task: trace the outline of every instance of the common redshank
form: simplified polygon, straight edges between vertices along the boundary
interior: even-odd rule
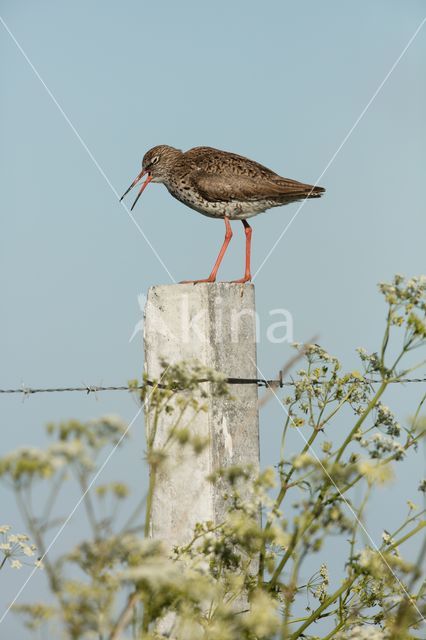
[[[250,260],[252,229],[246,220],[270,208],[310,198],[320,197],[326,189],[282,177],[266,167],[243,156],[209,147],[197,147],[184,152],[168,145],[158,145],[149,150],[144,156],[141,171],[123,195],[120,202],[134,186],[146,175],[146,177],[131,208],[133,209],[146,186],[151,182],[163,183],[171,195],[189,207],[209,217],[223,219],[226,227],[225,239],[213,268],[208,278],[200,280],[183,281],[193,283],[204,282],[215,283],[217,273],[232,236],[230,220],[242,220],[246,238],[245,265],[245,273],[243,278],[231,282],[244,283],[251,280]]]

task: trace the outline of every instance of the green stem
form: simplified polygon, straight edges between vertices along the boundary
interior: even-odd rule
[[[65,605],[61,587],[60,574],[55,565],[52,564],[47,556],[44,540],[36,520],[28,508],[18,488],[15,492],[18,507],[37,548],[38,553],[43,559],[44,566],[48,580],[49,586],[53,594],[57,597],[60,604],[63,609]]]
[[[284,567],[294,550],[296,546],[298,541],[298,537],[299,529],[296,527],[291,540],[288,548],[273,574],[269,583],[271,590],[275,587],[277,582]]]
[[[196,541],[206,535],[206,534],[205,530],[199,534],[195,535],[192,539],[186,546],[181,549],[182,554],[187,553],[191,548]],[[215,531],[223,527],[224,523],[225,522],[221,522],[221,523],[212,528],[208,528],[208,533],[214,532]]]
[[[300,637],[303,633],[312,623],[316,621],[323,611],[324,611],[348,589],[354,583],[357,578],[356,575],[352,577],[345,580],[339,589],[329,596],[324,601],[309,617],[291,636],[289,636],[288,640],[295,640]]]
[[[361,426],[364,421],[375,406],[387,387],[388,381],[383,381],[380,387],[362,414],[338,451],[337,450],[336,462],[338,462],[345,450],[347,445],[351,442],[354,434]],[[282,559],[274,573],[270,582],[271,586],[274,586],[278,580],[279,576],[295,547],[297,543],[297,531],[295,531],[286,554]],[[316,504],[313,508],[311,517],[301,532],[303,536],[316,518],[317,514],[317,509],[321,504],[327,490],[333,482],[331,478],[327,477],[319,497]],[[280,494],[284,491],[285,496],[286,487],[283,487]],[[306,450],[306,444],[304,451]]]
[[[386,547],[386,552],[394,550],[396,548],[415,535],[425,527],[426,527],[426,520],[423,520],[412,530],[404,536],[390,545]]]
[[[362,501],[359,508],[356,513],[356,517],[351,539],[350,544],[350,559],[351,561],[354,555],[354,550],[356,541],[356,537],[359,525],[361,524],[361,520],[363,513],[371,492],[371,487],[369,487],[366,492]]]
[[[287,474],[272,509],[273,514],[280,506],[285,497],[286,494],[289,487],[288,484],[295,470],[293,465]],[[263,541],[259,559],[258,584],[260,586],[264,578],[264,566],[266,546],[266,541]],[[302,450],[301,455],[307,452],[312,445],[318,435],[319,435],[320,431],[315,429]],[[272,517],[270,517],[265,526],[264,532],[267,533],[270,529],[273,522]]]
[[[382,369],[384,369],[384,359],[385,353],[389,340],[390,333],[391,313],[391,306],[388,311],[386,328],[382,343],[380,360],[382,365]]]
[[[361,480],[364,478],[364,474],[360,474],[357,476],[337,493],[333,494],[329,500],[329,502],[332,502],[338,497],[345,493],[354,486]],[[426,429],[417,434],[415,437],[408,437],[404,447],[405,452],[426,434]],[[384,466],[397,459],[398,453],[395,453],[383,459],[378,463],[380,466]],[[413,519],[417,518],[421,514],[416,514]]]
[[[419,517],[423,515],[426,511],[426,510],[422,510],[406,520],[399,528],[391,533],[391,538],[393,539],[405,528],[412,522],[419,519]]]
[[[354,435],[360,428],[367,417],[377,404],[378,401],[383,394],[387,387],[389,381],[383,380],[377,392],[370,401],[365,410],[359,418],[339,449],[336,458],[336,462],[338,462],[342,456],[345,450],[348,445],[352,440]]]
[[[323,640],[330,640],[346,623],[346,621],[343,621],[337,625],[334,630],[329,633],[328,635],[323,638]]]
[[[412,421],[413,429],[415,429],[417,420],[420,412],[423,405],[426,400],[426,393],[425,393],[422,398],[417,408],[416,412]]]
[[[329,421],[343,406],[349,399],[353,392],[356,387],[354,385],[345,396],[339,403],[328,415],[322,422],[318,421],[318,428],[319,428],[323,429],[324,427]]]
[[[46,501],[45,506],[42,517],[42,521],[48,521],[57,497],[62,486],[66,478],[67,473],[67,469],[65,468],[60,475],[58,479],[54,482],[50,493]]]
[[[126,522],[121,529],[121,533],[128,532],[132,527],[142,511],[146,501],[146,495],[141,498],[141,499],[138,503]]]
[[[152,504],[155,487],[156,481],[156,470],[152,467],[150,471],[149,481],[149,485],[146,502],[146,508],[144,530],[144,534],[145,538],[149,538],[150,530],[151,518]]]
[[[306,554],[306,547],[303,553],[299,554],[299,557],[294,561],[292,573],[289,584],[289,588],[294,594],[297,590],[297,585],[299,572],[301,564]],[[290,594],[289,594],[286,600],[284,616],[284,624],[282,628],[281,636],[281,640],[285,640],[288,636],[288,629],[289,621],[293,599]]]
[[[286,440],[287,433],[290,423],[290,413],[289,413],[292,409],[294,403],[292,403],[288,408],[287,417],[284,425],[283,432],[281,439],[280,450],[280,462],[284,462],[285,439]]]
[[[95,540],[99,538],[99,528],[95,512],[94,506],[92,502],[88,487],[87,480],[84,474],[76,470],[76,475],[82,492],[84,497],[83,501],[85,508],[88,520],[94,536]]]

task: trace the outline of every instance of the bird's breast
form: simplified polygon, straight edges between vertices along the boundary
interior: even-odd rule
[[[223,218],[226,216],[232,219],[239,220],[249,218],[258,214],[271,207],[276,206],[275,202],[267,200],[250,202],[251,201],[233,201],[207,200],[196,190],[189,185],[184,183],[179,185],[173,184],[165,184],[171,195],[190,208],[206,216],[214,218]]]

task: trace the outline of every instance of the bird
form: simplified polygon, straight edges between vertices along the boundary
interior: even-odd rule
[[[245,271],[242,279],[230,281],[236,283],[251,282],[251,251],[252,229],[246,220],[273,207],[289,204],[309,198],[318,198],[326,191],[323,187],[302,183],[292,179],[284,178],[265,166],[242,155],[209,147],[196,147],[184,152],[169,145],[157,145],[145,153],[142,162],[142,169],[120,199],[120,201],[146,176],[131,208],[132,211],[149,182],[164,184],[172,196],[190,208],[206,216],[225,220],[225,237],[212,271],[207,278],[198,280],[186,280],[181,283],[215,283],[218,270],[233,234],[229,221],[238,220],[242,221],[246,238],[245,259]]]

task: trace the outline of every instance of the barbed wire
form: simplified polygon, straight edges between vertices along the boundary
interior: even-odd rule
[[[0,389],[0,394],[21,394],[26,396],[43,393],[52,393],[83,392],[88,395],[92,393],[124,391],[129,392],[141,391],[147,386],[158,386],[163,389],[164,386],[152,380],[146,380],[144,384],[136,385],[113,385],[109,386],[95,385],[85,385],[70,387],[28,387],[24,385],[18,388]],[[228,384],[235,385],[255,384],[259,387],[277,387],[282,388],[288,386],[293,386],[297,383],[292,380],[283,380],[281,376],[277,379],[248,378],[228,377],[223,380]],[[419,383],[426,383],[426,378],[403,378],[401,379],[391,379],[387,382],[394,384]],[[383,381],[379,379],[360,378],[360,381],[370,384],[379,384]],[[206,378],[195,381],[199,383],[213,382]],[[318,380],[317,384],[322,383]]]

